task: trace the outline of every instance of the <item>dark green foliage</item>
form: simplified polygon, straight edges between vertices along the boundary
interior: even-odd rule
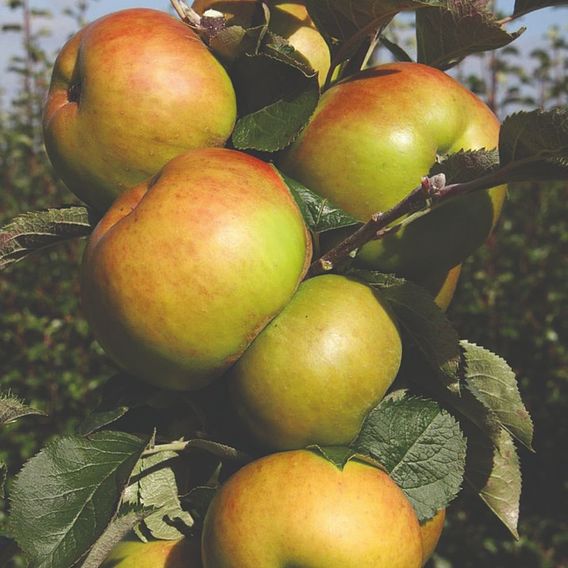
[[[107,360],[95,346],[79,307],[78,273],[83,242],[71,241],[61,246],[46,250],[0,272],[0,392],[10,392],[32,407],[44,412],[47,416],[29,416],[0,429],[0,463],[5,462],[10,477],[55,434],[70,433],[95,403],[94,389],[113,372]],[[40,33],[28,37],[29,57],[15,60],[10,69],[21,78],[22,88],[11,105],[0,105],[0,226],[26,211],[77,203],[72,194],[57,182],[43,150],[40,121],[42,100],[47,87],[51,57],[39,48]],[[0,498],[0,534],[5,531],[5,503]],[[20,4],[14,6],[13,20],[26,18]],[[0,565],[5,566],[0,549]],[[21,561],[15,560],[14,566],[22,566]]]

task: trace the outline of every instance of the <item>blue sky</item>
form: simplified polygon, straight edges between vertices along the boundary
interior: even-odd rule
[[[568,7],[554,9],[550,8],[531,13],[522,20],[517,21],[510,25],[511,30],[516,29],[521,25],[526,25],[528,29],[525,33],[516,43],[521,49],[529,50],[540,42],[543,34],[550,25],[556,24],[561,26],[564,34],[568,35]],[[37,8],[47,8],[55,15],[54,19],[46,24],[52,31],[51,37],[45,39],[45,47],[55,53],[69,35],[75,31],[75,24],[70,19],[60,15],[63,9],[71,4],[71,0],[30,0],[31,6]],[[96,0],[91,2],[91,7],[88,15],[90,20],[119,9],[134,7],[148,7],[158,9],[167,10],[170,4],[168,0]],[[19,51],[18,35],[9,33],[0,33],[0,88],[9,96],[14,87],[14,79],[13,74],[7,74],[5,70],[10,56]],[[3,2],[0,6],[0,26],[15,20],[13,12]],[[506,13],[511,13],[515,0],[498,0],[497,6]],[[33,24],[37,29],[46,23],[36,20]]]

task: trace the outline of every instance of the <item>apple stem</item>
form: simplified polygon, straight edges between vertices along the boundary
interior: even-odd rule
[[[253,459],[246,453],[226,445],[201,439],[193,439],[186,441],[178,441],[165,444],[156,445],[147,449],[142,453],[142,457],[148,457],[163,452],[173,452],[182,453],[194,449],[198,449],[206,451],[222,459],[243,464],[249,463]]]
[[[197,32],[208,45],[210,40],[226,27],[226,21],[223,14],[214,10],[208,11],[202,16],[194,10],[183,0],[169,0],[180,19],[190,26],[193,30]]]
[[[187,23],[192,27],[199,28],[201,23],[201,17],[183,0],[169,0],[172,6],[178,15],[180,19]]]
[[[424,177],[420,185],[413,190],[401,201],[387,211],[374,213],[370,220],[324,255],[312,263],[308,272],[307,278],[331,272],[342,266],[348,259],[353,257],[362,246],[371,240],[380,240],[386,236],[397,232],[418,218],[430,213],[433,209],[447,201],[475,191],[492,188],[506,182],[508,168],[504,167],[480,178],[471,181],[446,185],[446,179],[444,174],[439,174],[432,177]],[[396,221],[406,216],[402,222],[392,225]]]

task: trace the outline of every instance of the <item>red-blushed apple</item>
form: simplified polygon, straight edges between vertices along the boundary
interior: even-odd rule
[[[81,279],[82,302],[87,319],[104,350],[124,370],[157,386],[179,390],[193,390],[206,386],[235,362],[265,325],[286,306],[304,275],[311,257],[311,242],[300,212],[288,189],[273,167],[258,159],[229,149],[203,149],[187,152],[169,162],[156,176],[124,193],[112,206],[91,234],[84,256]]]
[[[337,275],[324,275],[304,281],[286,308],[262,331],[228,374],[227,379],[236,411],[253,438],[264,447],[273,450],[297,449],[313,444],[325,446],[346,445],[356,437],[368,412],[376,406],[392,383],[400,367],[402,348],[399,332],[388,308],[368,286],[356,280]]]
[[[403,199],[428,173],[439,157],[465,150],[497,147],[500,127],[499,121],[484,103],[456,81],[437,69],[414,63],[393,63],[366,70],[334,86],[323,95],[311,121],[280,161],[284,172],[362,221],[368,220],[374,213],[385,211]],[[486,191],[476,192],[445,205],[412,223],[403,230],[362,247],[358,261],[384,272],[393,272],[418,279],[447,270],[458,264],[484,242],[499,217],[505,195],[505,186]]]
[[[103,564],[101,568],[202,568],[199,540],[186,538],[172,541],[158,540],[145,543],[133,538],[122,541],[116,545]]]
[[[232,476],[221,488],[211,503],[205,519],[202,537],[202,557],[204,568],[420,568],[423,554],[420,527],[414,510],[402,491],[385,472],[371,465],[353,460],[348,462],[342,470],[320,455],[306,449],[269,455],[249,464]]]
[[[318,78],[320,85],[324,85],[331,63],[330,51],[326,42],[315,26],[309,15],[304,2],[284,2],[276,0],[267,1],[271,11],[269,27],[274,33],[286,39],[292,47],[304,56],[312,68],[318,72]],[[198,13],[202,14],[209,9],[214,9],[225,14],[229,25],[240,25],[246,27],[252,25],[255,11],[260,4],[259,0],[196,0],[192,6]]]
[[[442,533],[444,526],[446,514],[446,510],[444,509],[438,511],[435,516],[424,523],[420,527],[422,536],[423,548],[423,565],[425,565],[435,551]]]
[[[154,174],[168,161],[185,150],[213,146],[223,146],[231,133],[236,119],[236,98],[232,84],[225,70],[199,38],[187,25],[163,12],[147,9],[129,9],[105,16],[91,23],[70,39],[62,49],[56,61],[44,111],[43,125],[46,149],[57,173],[71,190],[86,203],[102,211],[106,210],[118,194]]]

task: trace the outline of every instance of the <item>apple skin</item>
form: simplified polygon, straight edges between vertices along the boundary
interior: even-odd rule
[[[186,150],[204,147],[223,146],[231,133],[236,119],[236,96],[231,82],[224,69],[198,37],[187,25],[163,12],[147,9],[127,9],[98,19],[73,36],[62,49],[56,61],[44,110],[43,125],[46,149],[57,174],[80,199],[101,211],[105,211],[118,194],[154,174],[169,160]]]
[[[311,257],[311,242],[300,212],[283,181],[272,167],[258,159],[233,150],[212,148],[187,152],[170,161],[156,176],[124,193],[112,206],[91,235],[84,256],[81,278],[82,303],[87,320],[106,353],[127,372],[159,387],[177,390],[194,390],[206,386],[235,362],[265,325],[286,306],[304,275]]]
[[[381,400],[393,381],[400,367],[402,349],[399,331],[388,309],[366,284],[340,275],[324,275],[304,281],[286,308],[262,331],[228,374],[227,379],[237,414],[252,437],[262,446],[271,450],[298,449],[312,444],[327,445],[346,445],[356,437],[367,414]]]
[[[352,460],[341,470],[321,456],[305,449],[269,455],[249,464],[232,476],[221,488],[212,501],[205,519],[202,538],[202,556],[204,568],[280,568],[299,567],[322,568],[420,568],[422,560],[422,542],[419,525],[414,510],[399,487],[381,470],[368,464]]]
[[[328,45],[313,23],[303,2],[285,2],[273,0],[265,2],[271,7],[270,30],[286,39],[294,48],[305,57],[312,68],[318,72],[318,79],[320,86],[324,84],[331,65],[331,57]],[[230,25],[239,25],[247,27],[252,24],[255,12],[260,3],[256,0],[196,0],[192,8],[202,15],[207,9],[214,9],[225,14]]]
[[[444,509],[438,511],[435,516],[420,526],[423,545],[423,565],[425,565],[435,551],[443,530],[446,516],[446,510]]]
[[[185,539],[170,541],[150,541],[145,543],[133,538],[119,543],[114,548],[103,564],[101,568],[202,568],[200,549],[200,542],[196,539]]]
[[[451,77],[436,69],[416,63],[393,63],[366,70],[336,85],[324,93],[311,121],[293,145],[283,155],[280,165],[284,172],[362,221],[368,220],[374,213],[387,210],[407,195],[429,171],[439,155],[451,154],[463,149],[492,149],[497,146],[500,127],[498,120],[485,104]],[[419,219],[401,231],[363,246],[357,261],[368,267],[417,279],[448,270],[461,262],[485,241],[498,219],[506,193],[505,185],[488,191],[476,192],[452,202]]]
[[[460,264],[441,274],[432,274],[422,281],[418,283],[428,290],[434,297],[434,301],[443,311],[447,311],[453,299],[461,273],[462,265]]]

